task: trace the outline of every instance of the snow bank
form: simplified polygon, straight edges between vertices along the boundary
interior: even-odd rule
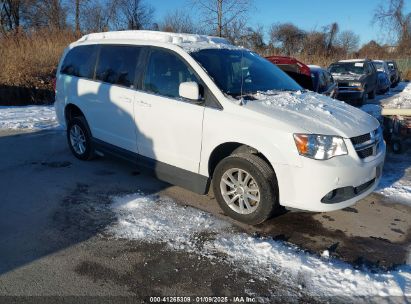
[[[57,121],[56,116],[55,110],[53,106],[28,106],[10,107],[6,107],[0,106],[0,129],[16,129],[37,130],[55,128],[59,125]]]
[[[411,158],[409,154],[398,155],[394,155],[390,154],[387,158],[384,165],[384,171],[379,185],[376,191],[377,192],[383,195],[394,199],[400,202],[411,206]]]
[[[306,253],[293,246],[275,240],[252,237],[243,233],[237,233],[233,227],[211,215],[190,207],[184,207],[167,198],[137,193],[137,194],[114,198],[113,210],[117,214],[118,222],[107,231],[117,237],[150,242],[157,242],[166,243],[171,249],[178,250],[191,251],[208,258],[216,258],[223,253],[227,256],[232,265],[259,277],[276,277],[280,280],[294,286],[307,289],[312,295],[325,296],[353,297],[360,296],[411,296],[411,267],[407,265],[401,267],[394,271],[379,273],[358,270],[345,263],[329,258],[325,252],[321,258]]]
[[[388,108],[411,108],[411,83],[401,82],[395,90],[400,90],[403,88],[402,92],[399,93],[393,96],[382,101],[382,103],[383,107]]]

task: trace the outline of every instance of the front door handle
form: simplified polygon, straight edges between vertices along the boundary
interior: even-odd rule
[[[132,99],[129,97],[125,96],[121,96],[120,95],[119,100],[126,103],[131,103]]]
[[[145,107],[151,107],[151,104],[147,102],[139,100],[137,100],[136,103],[138,106]]]

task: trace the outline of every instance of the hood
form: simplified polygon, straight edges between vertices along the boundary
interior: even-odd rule
[[[362,81],[366,76],[367,75],[355,74],[340,74],[336,73],[338,74],[332,74],[333,77],[335,81],[339,82],[342,81]]]
[[[348,138],[364,134],[376,129],[380,125],[376,119],[365,112],[349,105],[345,103],[317,93],[309,92],[289,92],[267,91],[269,92],[258,93],[252,96],[257,100],[247,101],[244,107],[259,113],[281,121],[286,124],[300,128],[314,134],[336,135]]]

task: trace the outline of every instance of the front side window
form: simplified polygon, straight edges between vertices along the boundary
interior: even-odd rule
[[[237,98],[243,94],[252,94],[258,92],[264,92],[272,90],[291,91],[303,90],[298,84],[284,72],[274,64],[254,53],[250,51],[238,49],[237,50],[221,49],[206,49],[191,53],[191,55],[208,73],[222,92],[235,98]]]
[[[97,55],[97,45],[88,45],[86,46],[79,46],[72,49],[68,52],[63,62],[60,73],[64,74],[79,77],[93,79],[96,59]]]
[[[193,71],[179,58],[175,55],[166,51],[156,49],[151,52],[146,73],[143,82],[143,89],[148,92],[174,98],[179,98],[179,85],[184,82],[199,82]]]
[[[103,45],[101,48],[96,71],[96,79],[108,83],[133,88],[136,72],[137,63],[141,48],[133,46],[109,45]]]

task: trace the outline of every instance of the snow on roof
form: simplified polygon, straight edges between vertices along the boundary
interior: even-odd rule
[[[342,63],[345,62],[363,62],[368,60],[365,58],[363,59],[353,59],[339,60],[338,62]]]
[[[219,37],[195,34],[175,33],[155,31],[137,30],[130,30],[126,31],[116,31],[96,33],[85,35],[76,42],[95,41],[108,39],[111,40],[123,40],[127,39],[155,43],[166,43],[178,45],[190,52],[200,49],[205,48],[238,48],[231,44],[227,39]]]

